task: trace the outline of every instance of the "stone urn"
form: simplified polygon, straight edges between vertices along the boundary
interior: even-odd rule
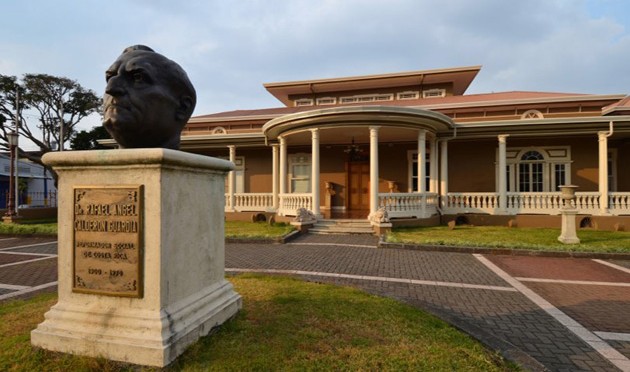
[[[573,185],[561,185],[559,187],[561,191],[561,198],[564,202],[565,209],[566,208],[571,208],[575,206],[575,201],[576,197],[575,192],[578,187],[579,186]]]

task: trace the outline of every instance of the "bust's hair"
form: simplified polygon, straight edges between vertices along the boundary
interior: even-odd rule
[[[171,87],[179,97],[183,96],[187,96],[191,97],[192,101],[189,117],[192,113],[196,104],[196,92],[186,73],[180,65],[164,56],[156,52],[150,47],[143,45],[134,45],[128,47],[123,50],[122,55],[133,52],[146,53],[150,53],[156,60],[162,68],[160,70],[165,76]],[[184,121],[187,122],[188,118]]]

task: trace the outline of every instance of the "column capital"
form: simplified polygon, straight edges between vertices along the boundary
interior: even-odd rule
[[[610,132],[606,131],[599,131],[597,132],[598,136],[598,140],[601,141],[606,141],[610,134]]]
[[[380,126],[369,126],[370,133],[371,132],[375,131],[378,132],[378,130],[382,127]]]
[[[510,135],[508,134],[500,134],[502,135],[498,135],[497,137],[500,143],[505,143],[507,139]]]
[[[280,136],[279,138],[278,136],[279,142],[279,143],[281,146],[286,145],[287,142],[285,137],[284,136]]]
[[[227,148],[231,150],[232,150],[236,149],[236,145],[227,145]]]

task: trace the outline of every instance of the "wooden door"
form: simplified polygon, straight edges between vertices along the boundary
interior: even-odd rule
[[[370,168],[368,162],[349,162],[348,165],[348,207],[349,210],[369,210],[369,192]]]

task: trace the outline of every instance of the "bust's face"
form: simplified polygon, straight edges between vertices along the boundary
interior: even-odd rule
[[[107,85],[104,96],[104,119],[103,124],[111,135],[122,147],[129,148],[154,147],[173,147],[168,145],[175,139],[175,149],[179,143],[179,136],[184,123],[179,123],[177,119],[177,112],[180,106],[180,100],[173,88],[173,84],[169,79],[171,75],[164,73],[164,64],[160,62],[161,55],[151,52],[137,50],[122,54],[106,72]]]

